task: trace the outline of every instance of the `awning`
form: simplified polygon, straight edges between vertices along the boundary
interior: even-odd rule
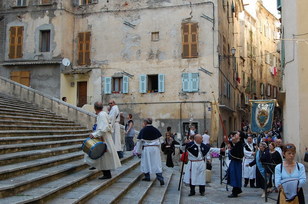
[[[67,68],[68,69],[65,69],[61,72],[64,74],[85,74],[91,71],[93,68],[75,68],[71,69]]]
[[[219,108],[229,111],[234,112],[236,111],[234,110],[228,106],[224,105],[219,105]]]
[[[32,61],[29,60],[25,61],[6,61],[1,64],[3,66],[8,66],[25,65],[35,65],[52,64],[61,64],[61,60],[42,60]]]

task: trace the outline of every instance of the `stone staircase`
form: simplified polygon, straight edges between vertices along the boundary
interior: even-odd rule
[[[112,171],[113,178],[108,180],[99,180],[98,177],[101,176],[101,172],[96,170],[89,171],[89,166],[83,162],[83,153],[81,149],[81,144],[91,131],[79,125],[62,118],[46,110],[41,109],[34,105],[0,94],[0,203],[54,203],[58,204],[79,203],[180,203],[180,194],[177,188],[179,173],[178,166],[173,169],[164,167],[165,186],[161,186],[153,174],[151,182],[140,181],[143,177],[140,171],[140,159],[132,156],[132,152],[125,152],[125,156],[121,161],[122,167]]]

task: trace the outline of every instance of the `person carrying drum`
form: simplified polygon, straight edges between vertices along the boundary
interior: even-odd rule
[[[97,116],[96,121],[97,119],[97,123],[96,130],[92,133],[91,133],[89,137],[92,138],[99,139],[106,143],[107,149],[107,151],[99,158],[95,160],[91,159],[88,155],[85,155],[85,162],[90,165],[90,166],[102,171],[103,172],[103,176],[99,177],[99,179],[108,179],[112,178],[110,169],[115,169],[121,166],[121,163],[117,154],[112,138],[112,127],[110,123],[109,117],[107,113],[103,111],[103,104],[100,102],[95,102],[94,107],[95,112]]]

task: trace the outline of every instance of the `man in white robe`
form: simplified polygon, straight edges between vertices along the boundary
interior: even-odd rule
[[[113,130],[113,132],[112,136],[116,150],[118,154],[119,158],[123,158],[123,151],[121,141],[120,124],[120,113],[119,109],[114,100],[110,100],[109,103],[110,110],[109,115],[109,116]]]
[[[249,167],[251,166],[245,166],[250,163],[254,160],[254,158],[256,149],[255,147],[255,143],[254,145],[252,136],[248,136],[244,148],[244,156],[243,173],[244,183],[244,187],[247,187],[248,183],[249,182],[250,182],[250,186],[251,188],[255,188],[256,169],[256,165]]]
[[[107,149],[107,150],[103,155],[103,156],[95,160],[92,160],[86,153],[85,156],[84,161],[92,167],[93,167],[103,172],[103,176],[98,178],[101,179],[108,179],[112,177],[110,171],[111,169],[115,169],[121,166],[121,163],[119,159],[115,148],[112,139],[112,127],[111,127],[108,115],[106,112],[102,111],[103,107],[102,103],[101,102],[97,102],[94,104],[94,108],[97,115],[96,121],[97,127],[96,125],[96,130],[92,133],[91,133],[89,137],[91,138],[95,138],[101,140],[106,143]]]
[[[148,118],[144,120],[143,124],[143,128],[140,132],[138,136],[137,146],[141,146],[142,151],[141,154],[141,170],[144,174],[145,177],[141,180],[146,181],[150,181],[150,174],[155,173],[158,181],[160,182],[160,185],[164,185],[164,179],[162,175],[162,166],[160,150],[160,138],[162,135],[159,131],[159,130],[152,126],[152,118]]]
[[[191,142],[190,143],[188,139],[184,145],[188,154],[188,160],[189,160],[186,166],[183,182],[190,185],[190,192],[189,196],[191,196],[195,195],[195,186],[198,185],[200,194],[203,196],[205,192],[205,171],[206,167],[205,162],[205,158],[210,149],[210,145],[208,144],[206,145],[202,143],[203,139],[201,135],[197,133],[194,137],[194,141]]]

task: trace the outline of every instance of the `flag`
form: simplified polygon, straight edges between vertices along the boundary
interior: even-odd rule
[[[219,111],[217,102],[212,102],[211,107],[211,132],[210,143],[212,144],[216,142],[217,142],[218,138],[219,124]]]
[[[271,74],[274,76],[278,75],[277,74],[277,67],[271,67]]]
[[[261,133],[267,131],[269,131],[272,127],[273,118],[276,101],[275,99],[270,99],[272,100],[250,100],[251,104],[251,131],[254,133]]]

